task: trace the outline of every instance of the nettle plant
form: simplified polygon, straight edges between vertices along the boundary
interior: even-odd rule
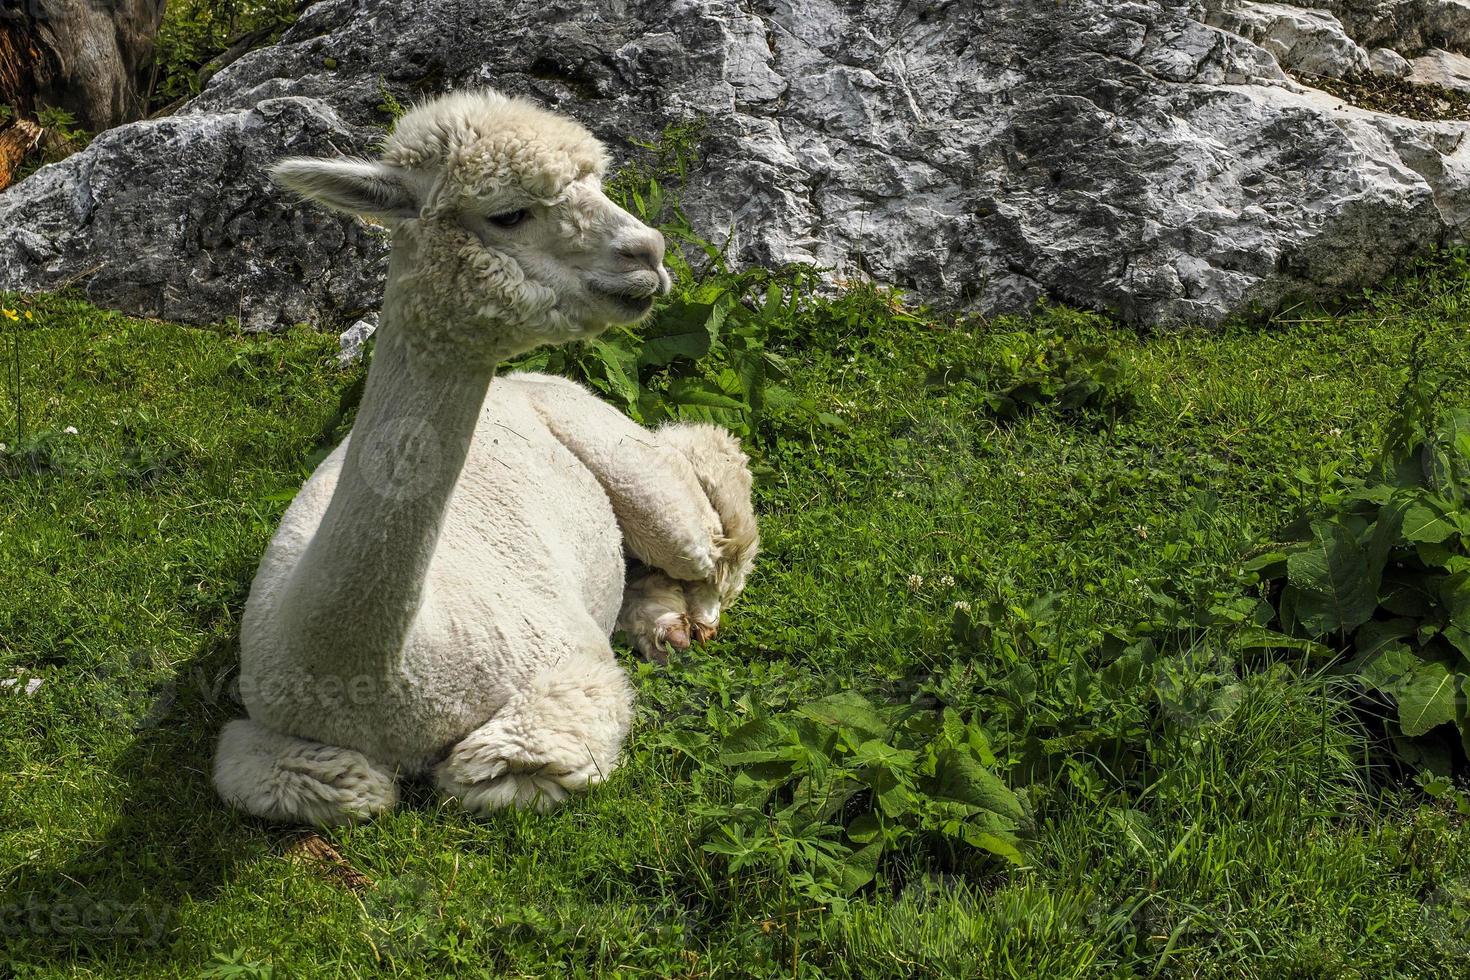
[[[702,849],[734,883],[753,877],[775,877],[804,900],[835,907],[895,867],[899,855],[922,856],[922,863],[962,866],[991,857],[1022,865],[1020,832],[1029,820],[1026,804],[995,775],[996,760],[979,722],[963,720],[958,712],[916,704],[879,704],[857,693],[845,691],[778,712],[767,712],[747,698],[736,711],[711,711],[708,728],[674,727],[659,733],[659,743],[691,759],[704,792],[693,813],[703,820]]]
[[[1275,616],[1270,626],[1293,637],[1312,640],[1346,655],[1339,667],[1389,708],[1389,730],[1400,753],[1410,764],[1448,773],[1457,742],[1462,752],[1470,751],[1470,716],[1465,703],[1470,681],[1470,412],[1436,410],[1436,397],[1413,384],[1399,406],[1396,427],[1382,461],[1366,478],[1332,482],[1319,492],[1319,507],[1284,531],[1282,540],[1246,565],[1265,586]]]

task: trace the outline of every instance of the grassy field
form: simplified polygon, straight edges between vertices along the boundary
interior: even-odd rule
[[[57,296],[7,303],[33,317],[0,321],[5,378],[0,428],[0,676],[17,680],[0,697],[0,976],[354,977],[359,976],[1127,976],[1460,977],[1470,961],[1470,830],[1452,797],[1430,798],[1391,760],[1376,722],[1320,658],[1232,654],[1230,629],[1186,614],[1193,597],[1236,593],[1239,560],[1342,477],[1365,470],[1383,438],[1418,335],[1428,369],[1451,380],[1442,396],[1468,405],[1470,277],[1453,263],[1337,312],[1291,315],[1259,327],[1148,336],[1065,310],[994,322],[905,314],[876,298],[807,304],[771,347],[787,365],[785,413],[773,412],[755,440],[765,550],[749,588],[714,644],[657,670],[622,654],[641,684],[639,724],[612,781],[550,815],[468,819],[420,788],[395,814],[359,828],[304,835],[241,818],[218,804],[207,776],[216,731],[240,710],[230,697],[239,614],[257,559],[290,495],[348,422],[359,369],[336,366],[334,339],[303,331],[261,338],[124,318]],[[735,785],[716,762],[691,763],[670,733],[718,739],[749,718],[837,692],[953,713],[989,733],[999,776],[1025,800],[1019,864],[915,835],[851,896],[825,901],[773,820],[741,861],[715,848]],[[1048,343],[1108,348],[1107,407],[1076,413],[1048,403],[1013,420],[998,418],[975,366],[1020,365]],[[1159,658],[1133,677],[1100,672],[1118,641],[1154,644]]]

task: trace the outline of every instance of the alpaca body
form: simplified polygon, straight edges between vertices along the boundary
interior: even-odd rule
[[[608,643],[624,594],[623,538],[607,495],[592,472],[552,435],[519,381],[501,378],[490,386],[460,480],[450,497],[439,542],[427,571],[424,601],[401,649],[401,660],[393,671],[369,671],[353,650],[297,650],[278,613],[276,602],[317,528],[335,488],[349,443],[344,441],[318,468],[288,510],[260,566],[242,622],[241,691],[251,718],[277,731],[333,745],[353,746],[377,762],[411,772],[429,767],[455,742],[495,714],[558,651],[582,651],[612,659]]]
[[[544,809],[608,776],[615,766],[632,718],[632,687],[613,656],[608,634],[620,624],[646,654],[713,636],[720,612],[742,589],[757,546],[749,467],[735,440],[713,426],[675,425],[650,433],[569,381],[538,375],[495,376],[498,363],[537,346],[586,339],[612,324],[637,322],[670,287],[661,236],[612,203],[600,189],[608,158],[600,144],[577,123],[491,91],[443,96],[401,117],[379,161],[284,160],[277,179],[330,207],[370,216],[393,229],[393,248],[376,345],[353,432],[302,486],[263,557],[242,621],[240,691],[249,716],[223,727],[213,777],[222,798],[248,813],[283,822],[333,824],[366,819],[395,805],[399,778],[431,770],[438,788],[474,813],[511,805]],[[625,588],[625,559],[637,561],[636,588]]]

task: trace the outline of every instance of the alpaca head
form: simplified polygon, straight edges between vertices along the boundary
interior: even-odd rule
[[[395,248],[413,252],[396,279],[429,334],[421,338],[469,356],[478,343],[498,356],[593,335],[611,325],[638,321],[670,287],[661,235],[612,202],[601,188],[609,158],[601,144],[578,123],[521,100],[486,90],[449,94],[416,107],[399,120],[378,161],[293,158],[279,162],[272,173],[280,183],[329,207],[369,217],[393,229]]]

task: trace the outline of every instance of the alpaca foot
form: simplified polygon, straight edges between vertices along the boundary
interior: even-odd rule
[[[643,569],[630,574],[617,625],[646,659],[661,664],[666,662],[669,648],[686,651],[697,634],[689,616],[684,584],[658,571]]]
[[[393,807],[397,801],[397,788],[393,772],[356,751],[275,732],[248,718],[228,722],[221,733],[214,763],[213,782],[220,795],[228,804],[253,815],[277,822],[296,824],[335,825],[361,822]]]
[[[719,587],[709,582],[686,582],[673,579],[658,570],[642,569],[630,575],[618,624],[645,658],[661,664],[666,662],[668,647],[683,652],[695,644],[704,644],[713,639],[718,632],[721,604]]]
[[[545,812],[555,807],[572,792],[584,790],[606,779],[617,763],[617,757],[632,719],[632,689],[624,673],[612,659],[611,650],[601,656],[574,655],[537,676],[493,718],[457,743],[435,771],[436,785],[470,812],[481,814],[509,806]]]
[[[718,633],[721,609],[720,589],[712,583],[701,583],[683,583],[686,600],[686,606],[692,634],[695,642],[702,645],[713,640]]]

